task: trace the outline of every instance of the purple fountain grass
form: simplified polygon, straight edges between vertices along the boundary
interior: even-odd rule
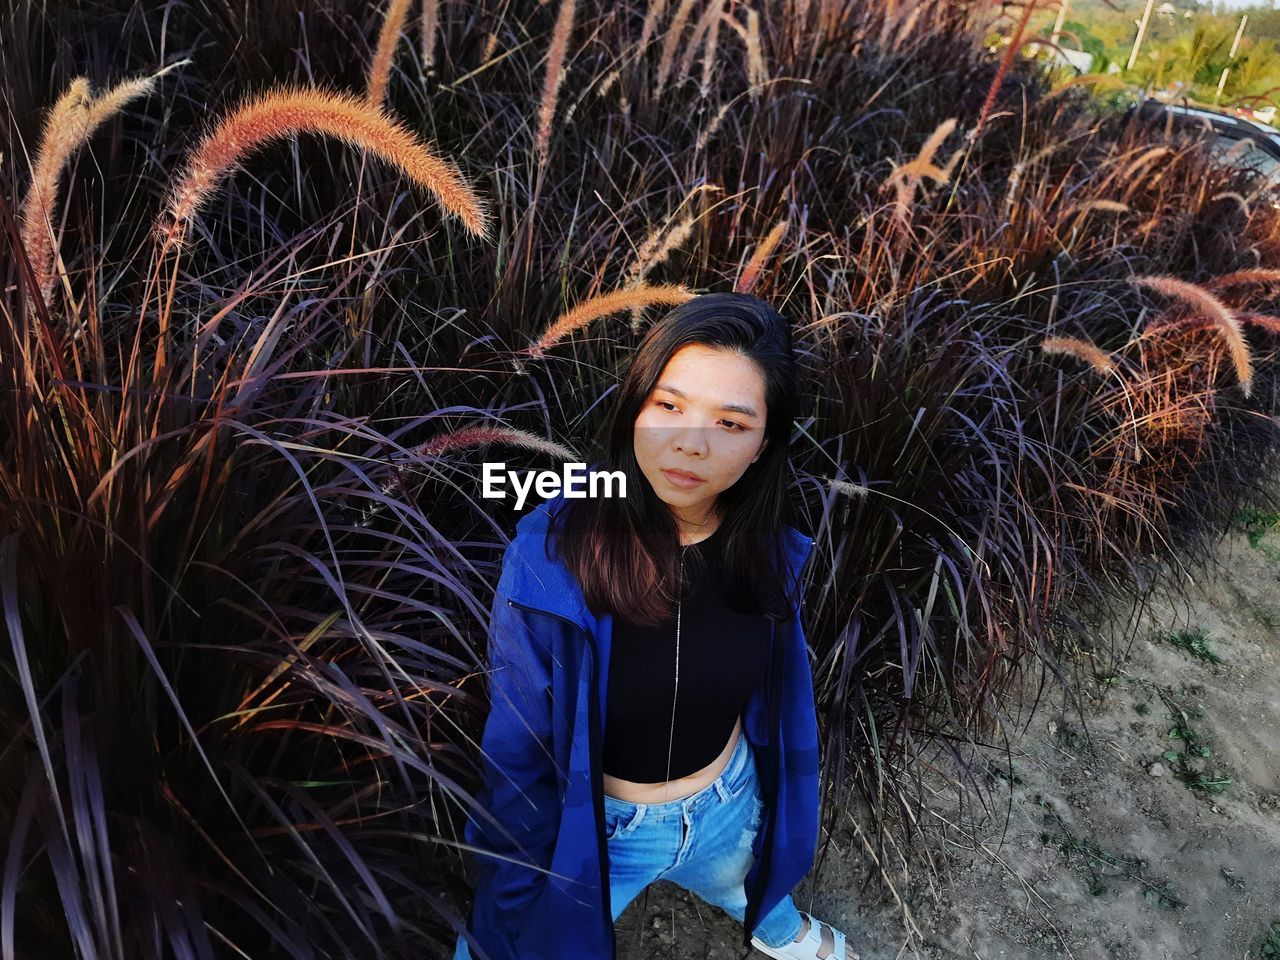
[[[991,794],[983,769],[1021,674],[1073,669],[1063,647],[1069,600],[1110,603],[1162,561],[1185,565],[1274,469],[1278,318],[1268,316],[1280,231],[1253,181],[1154,130],[1099,115],[1081,84],[1050,94],[1036,63],[1014,55],[985,117],[1013,116],[968,142],[996,66],[981,45],[989,4],[948,0],[806,6],[694,2],[673,36],[674,3],[576,5],[548,129],[540,120],[561,4],[431,5],[431,80],[394,89],[395,119],[484,179],[495,243],[475,244],[399,168],[309,137],[299,100],[204,145],[206,172],[185,187],[181,133],[216,130],[225,96],[262,89],[265,68],[298,85],[337,70],[352,90],[335,121],[363,151],[380,129],[349,34],[323,28],[330,19],[380,37],[389,4],[338,0],[304,23],[276,4],[235,5],[235,16],[170,17],[144,3],[131,18],[76,17],[74,42],[48,42],[66,18],[18,3],[4,22],[11,110],[0,117],[6,175],[26,158],[19,131],[77,75],[109,65],[140,72],[154,39],[201,56],[155,117],[139,117],[87,162],[67,164],[47,221],[63,226],[60,311],[42,310],[23,257],[1,257],[0,536],[9,658],[0,675],[11,745],[0,764],[16,872],[1,885],[13,955],[134,955],[142,948],[212,957],[228,943],[247,956],[447,955],[467,910],[460,823],[478,817],[488,609],[514,518],[502,505],[476,499],[471,472],[484,444],[543,460],[597,443],[636,340],[624,327],[628,309],[649,320],[701,290],[761,290],[792,326],[803,391],[784,498],[799,528],[817,539],[805,607],[823,735],[824,815],[856,825],[889,882],[887,843],[913,842],[930,819],[915,765],[941,742],[956,780]],[[1252,395],[1240,396],[1221,319],[1180,299],[1140,331],[1154,293],[1120,281],[1148,273],[1194,278],[1233,314],[1252,348]],[[164,261],[172,365],[160,362],[149,227],[180,187],[210,240]],[[911,230],[896,231],[879,188],[892,148]],[[16,249],[20,225],[0,194],[0,233]],[[276,129],[288,143],[249,157]],[[664,95],[653,94],[667,43]]]
[[[675,61],[675,55],[680,43],[695,0],[681,0],[671,22],[668,26],[664,37],[653,96],[656,101],[660,102]]]
[[[696,296],[682,285],[663,284],[659,285],[644,285],[614,291],[594,297],[579,304],[559,317],[528,347],[516,352],[536,358],[542,357],[550,347],[571,333],[600,318],[618,313],[631,308],[657,305],[676,306]]]
[[[55,278],[54,274],[57,245],[53,223],[53,210],[62,174],[72,154],[87,142],[98,127],[132,101],[153,91],[158,78],[191,60],[181,60],[149,76],[123,81],[95,98],[86,78],[80,77],[73,81],[51,110],[44,127],[33,165],[32,181],[22,206],[22,239],[36,276],[40,294],[46,304],[50,304]]]
[[[1206,288],[1212,290],[1219,290],[1233,287],[1259,285],[1267,285],[1280,282],[1280,270],[1268,268],[1249,268],[1231,272],[1220,276],[1211,278],[1202,285]]]
[[[1087,363],[1093,370],[1102,375],[1109,375],[1115,371],[1115,364],[1112,356],[1091,342],[1077,338],[1060,336],[1045,338],[1040,344],[1040,350],[1049,354],[1070,355]]]
[[[425,73],[433,72],[434,55],[439,27],[439,6],[440,0],[423,0],[420,21],[421,43],[421,57]]]
[[[567,52],[573,26],[576,1],[572,0],[561,0],[548,54],[542,97],[540,102],[538,125],[535,140],[535,153],[544,162],[548,151],[552,124],[555,113],[559,90],[564,80]]]
[[[181,243],[186,227],[217,188],[248,154],[268,143],[308,132],[328,135],[380,157],[435,197],[443,212],[456,217],[474,237],[488,240],[489,218],[486,205],[454,164],[434,153],[408,129],[380,110],[349,94],[323,89],[282,85],[250,98],[218,120],[193,150],[167,201],[167,218],[158,225],[157,234],[167,241]]]
[[[403,31],[412,0],[389,0],[377,41],[375,53],[369,67],[366,85],[366,99],[369,105],[380,110],[385,104],[390,73],[395,51]]]
[[[1021,16],[1014,30],[986,96],[976,122],[972,136],[975,140],[980,133],[995,103],[1001,87],[1015,56],[1023,46],[1023,38],[1029,21],[1037,6],[1037,0],[1023,0]]]
[[[503,443],[517,446],[570,461],[579,455],[562,444],[547,440],[520,429],[485,424],[456,428],[411,449],[411,456],[424,458],[442,456],[455,450],[494,443]]]
[[[580,455],[565,445],[542,438],[525,430],[489,424],[478,424],[457,428],[411,448],[390,462],[393,478],[381,487],[382,497],[372,503],[363,513],[360,522],[365,525],[384,508],[389,498],[407,496],[408,484],[406,478],[409,468],[418,461],[442,457],[455,451],[493,444],[504,444],[547,455],[566,462],[581,462]]]
[[[789,224],[787,220],[783,219],[778,222],[759,245],[744,268],[735,285],[735,291],[749,293],[754,290],[763,267],[787,231]]]
[[[957,123],[956,118],[948,118],[936,127],[923,144],[915,157],[907,162],[895,165],[880,187],[882,192],[891,188],[895,190],[894,215],[897,222],[904,225],[910,220],[910,209],[923,178],[927,176],[939,183],[948,183],[953,166],[960,154],[959,149],[954,153],[946,168],[939,168],[933,161],[934,156],[941,145],[954,129]]]
[[[1246,397],[1250,395],[1252,376],[1252,364],[1250,352],[1239,322],[1229,307],[1206,289],[1171,276],[1150,275],[1146,276],[1130,276],[1130,282],[1177,300],[1195,309],[1213,321],[1229,350],[1242,391]]]

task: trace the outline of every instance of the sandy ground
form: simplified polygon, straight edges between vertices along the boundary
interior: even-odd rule
[[[1081,696],[1082,712],[1066,706],[1060,688],[1047,687],[1033,716],[1010,731],[1013,788],[1003,752],[993,754],[985,778],[989,815],[972,793],[959,805],[956,788],[931,778],[933,835],[909,856],[910,868],[889,864],[893,890],[875,880],[878,870],[848,818],[837,830],[828,860],[794,891],[798,905],[844,929],[863,960],[898,958],[1078,958],[1082,960],[1162,960],[1166,958],[1254,958],[1271,921],[1280,921],[1280,537],[1272,534],[1254,549],[1243,534],[1233,533],[1219,546],[1215,571],[1191,571],[1190,605],[1158,597],[1131,612],[1138,624],[1134,641],[1107,663],[1087,650],[1074,651],[1069,675],[1089,680]],[[724,960],[740,955],[740,928],[731,918],[668,882],[658,882],[632,904],[617,923],[620,960],[659,958]],[[1199,629],[1208,634],[1208,649],[1224,662],[1211,663],[1158,637],[1159,632]],[[1035,699],[1037,680],[1029,677],[1021,699],[1028,705]],[[1167,736],[1176,726],[1190,732],[1191,739]],[[1188,746],[1208,748],[1207,756],[1186,753]],[[1212,789],[1191,786],[1200,776]],[[687,939],[677,951],[674,932]]]

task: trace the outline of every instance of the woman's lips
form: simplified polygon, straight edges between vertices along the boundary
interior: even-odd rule
[[[707,482],[702,479],[694,479],[663,469],[661,472],[673,486],[685,489],[689,489]]]

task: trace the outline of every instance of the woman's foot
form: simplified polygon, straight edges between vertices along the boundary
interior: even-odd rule
[[[831,957],[834,946],[834,930],[826,921],[817,920],[821,936],[821,941],[817,951],[817,957],[821,960]],[[808,934],[810,927],[810,916],[802,911],[803,927],[793,943],[803,941]],[[860,960],[860,956],[846,942],[844,960]]]

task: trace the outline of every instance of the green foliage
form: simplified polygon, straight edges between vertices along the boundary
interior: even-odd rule
[[[1223,663],[1223,659],[1209,649],[1209,635],[1202,627],[1187,630],[1175,631],[1160,631],[1154,636],[1157,640],[1171,644],[1185,650],[1192,655],[1207,662],[1218,664]]]
[[[1178,16],[1152,14],[1134,69],[1122,74],[1127,81],[1157,92],[1179,85],[1182,93],[1199,102],[1214,103],[1223,69],[1229,69],[1220,103],[1227,106],[1238,101],[1254,103],[1253,97],[1276,103],[1280,76],[1280,11],[1250,8],[1246,28],[1234,58],[1229,52],[1244,10],[1218,15],[1206,8],[1195,11],[1180,2]],[[1075,1],[1070,6],[1070,17],[1063,26],[1063,43],[1094,54],[1093,73],[1106,73],[1113,62],[1123,69],[1127,64],[1136,35],[1133,8]],[[1042,35],[1050,31],[1056,17],[1055,5],[1049,5],[1031,21],[1034,29]]]
[[[1257,956],[1266,960],[1275,960],[1280,957],[1280,919],[1271,923],[1268,930],[1263,936],[1258,946]]]
[[[1272,560],[1280,563],[1280,547],[1265,539],[1280,528],[1280,512],[1272,510],[1253,507],[1245,507],[1236,512],[1232,519],[1233,525],[1245,533],[1251,547],[1259,550]],[[1262,619],[1271,616],[1268,612],[1262,611]]]
[[[1160,696],[1171,711],[1169,718],[1176,721],[1166,734],[1168,739],[1181,742],[1184,748],[1180,751],[1175,749],[1165,750],[1161,757],[1172,765],[1175,776],[1191,789],[1213,794],[1225,792],[1232,784],[1232,778],[1216,771],[1210,772],[1198,766],[1214,753],[1211,748],[1203,742],[1199,734],[1191,727],[1190,718],[1204,716],[1203,709],[1197,709],[1188,714],[1166,690],[1159,690]]]
[[[1129,880],[1141,885],[1145,902],[1160,909],[1174,910],[1184,908],[1188,903],[1177,894],[1177,888],[1172,882],[1149,876],[1147,862],[1144,858],[1111,851],[1091,840],[1076,836],[1046,798],[1036,795],[1035,802],[1046,811],[1045,816],[1046,826],[1052,826],[1040,833],[1040,842],[1058,849],[1070,865],[1084,871],[1086,875],[1086,888],[1092,896],[1100,896],[1113,889],[1107,881],[1119,879]]]

